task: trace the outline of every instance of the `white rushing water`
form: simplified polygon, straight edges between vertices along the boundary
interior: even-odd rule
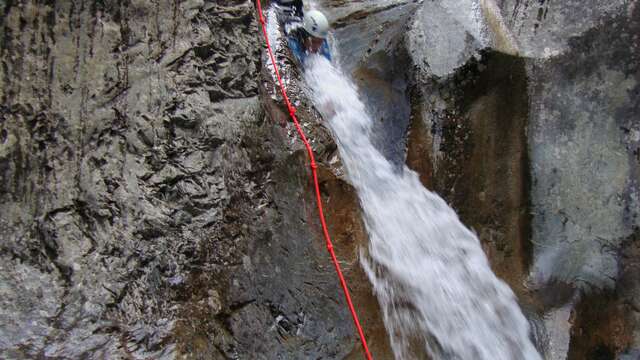
[[[461,223],[456,214],[438,195],[429,191],[422,186],[416,173],[405,167],[400,171],[384,158],[370,141],[372,123],[353,83],[327,60],[313,55],[308,61],[305,76],[315,104],[332,129],[349,178],[358,192],[370,238],[369,249],[361,254],[362,263],[372,283],[384,314],[384,319],[396,359],[416,359],[426,352],[436,359],[495,360],[528,360],[541,359],[529,337],[529,326],[518,305],[511,289],[494,275],[476,236]]]

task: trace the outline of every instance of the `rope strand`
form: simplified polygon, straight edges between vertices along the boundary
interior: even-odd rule
[[[346,281],[343,275],[338,261],[336,257],[325,219],[322,203],[322,199],[317,174],[317,166],[312,148],[305,135],[295,114],[296,110],[290,101],[282,81],[270,43],[266,29],[264,16],[263,15],[260,0],[256,0],[258,14],[267,48],[278,82],[279,87],[288,110],[300,137],[307,151],[310,163],[315,190],[317,206],[326,246],[336,270],[350,312],[359,335],[362,346],[367,360],[373,359],[370,353],[365,336],[350,296]]]

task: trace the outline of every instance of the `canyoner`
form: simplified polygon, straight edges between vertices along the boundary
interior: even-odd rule
[[[320,11],[316,9],[304,10],[304,3],[300,0],[279,0],[274,2],[274,7],[277,13],[277,20],[287,39],[287,43],[292,54],[300,65],[304,66],[307,59],[310,54],[319,54],[331,61],[331,56],[327,39],[330,27],[329,22],[324,14]]]

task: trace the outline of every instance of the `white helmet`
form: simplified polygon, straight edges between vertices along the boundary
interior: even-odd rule
[[[303,28],[310,34],[315,37],[320,38],[326,38],[328,34],[329,28],[329,24],[327,19],[323,13],[317,10],[310,10],[304,14],[303,24]]]

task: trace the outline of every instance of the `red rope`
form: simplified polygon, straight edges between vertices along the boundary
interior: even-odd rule
[[[278,82],[281,93],[298,133],[306,148],[310,162],[315,189],[317,206],[324,236],[327,248],[330,254],[338,276],[350,311],[355,325],[359,334],[360,340],[367,359],[372,360],[372,357],[368,348],[364,333],[360,323],[350,296],[346,281],[343,275],[338,261],[336,257],[325,219],[317,174],[317,166],[312,149],[301,127],[295,114],[296,110],[294,106],[290,102],[283,84],[269,40],[265,25],[265,20],[262,11],[260,0],[256,0],[257,8],[261,25],[267,48]]]

